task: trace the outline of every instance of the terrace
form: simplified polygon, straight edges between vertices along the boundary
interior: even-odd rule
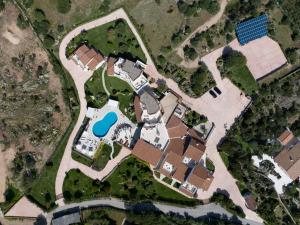
[[[130,147],[134,141],[134,136],[136,128],[136,125],[131,122],[127,117],[123,115],[119,108],[119,102],[110,99],[102,108],[98,109],[89,107],[86,116],[89,120],[89,121],[82,134],[75,146],[75,150],[79,152],[84,155],[88,156],[89,158],[93,158],[101,142],[103,142],[111,146],[113,146],[114,141],[124,144]],[[101,136],[97,135],[94,129],[95,125],[99,126],[96,124],[106,119],[106,117],[111,113],[115,113],[116,119],[113,123],[107,122],[108,123],[105,131],[101,132]],[[101,125],[102,127],[106,124]]]

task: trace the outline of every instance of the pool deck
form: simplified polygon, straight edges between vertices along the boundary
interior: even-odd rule
[[[123,124],[127,124],[131,126],[134,131],[137,128],[135,124],[130,121],[120,110],[118,106],[118,102],[117,102],[113,100],[109,100],[108,103],[101,108],[100,109],[94,108],[88,108],[87,117],[90,118],[89,124],[87,126],[86,132],[88,133],[87,135],[92,139],[96,139],[100,138],[100,142],[101,141],[112,146],[113,146],[113,143],[112,138],[114,134],[117,127]],[[104,119],[105,116],[111,112],[117,113],[116,114],[118,119],[117,120],[109,129],[105,136],[101,137],[97,137],[94,135],[93,128],[96,123]],[[85,151],[76,150],[83,154],[88,156],[89,157],[93,157],[97,150],[97,148],[93,148],[95,149],[91,152]]]

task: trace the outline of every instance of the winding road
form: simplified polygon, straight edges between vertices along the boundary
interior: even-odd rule
[[[85,174],[93,178],[101,180],[106,176],[125,158],[130,154],[130,149],[122,148],[120,153],[115,159],[110,161],[104,169],[104,171],[98,172],[72,159],[71,154],[73,141],[82,123],[87,111],[87,106],[84,89],[84,83],[92,76],[92,72],[84,72],[72,61],[67,59],[65,54],[67,45],[74,37],[80,34],[82,30],[88,30],[115,20],[120,19],[125,19],[137,40],[146,57],[146,65],[145,72],[155,79],[161,79],[165,80],[168,87],[182,96],[183,102],[191,108],[199,113],[207,116],[209,120],[215,123],[215,129],[207,143],[207,155],[214,163],[215,167],[214,180],[208,191],[204,192],[198,192],[198,199],[209,199],[215,191],[219,189],[226,190],[235,204],[241,207],[246,214],[246,218],[261,223],[262,219],[257,214],[246,207],[244,198],[242,197],[236,184],[236,181],[228,171],[221,158],[217,150],[217,146],[220,141],[226,134],[227,130],[235,121],[250,103],[250,100],[235,86],[227,79],[222,79],[216,65],[216,60],[222,53],[222,49],[219,49],[206,56],[202,59],[207,65],[213,76],[222,94],[215,99],[207,92],[199,98],[192,98],[181,91],[176,82],[171,79],[167,79],[158,72],[152,59],[138,32],[123,9],[118,9],[108,15],[82,25],[69,32],[63,39],[59,48],[59,56],[63,65],[69,72],[74,80],[78,93],[80,104],[80,113],[76,124],[67,144],[57,175],[55,189],[57,196],[62,196],[62,189],[65,176],[68,171],[73,168],[78,168]],[[227,1],[221,0],[221,11],[213,18],[196,30],[199,30],[212,25],[218,21],[224,11]],[[62,198],[57,201],[60,206],[65,205]]]
[[[230,219],[233,215],[220,206],[216,204],[212,203],[204,205],[199,205],[196,207],[181,207],[173,205],[168,205],[161,203],[155,203],[151,204],[147,203],[142,203],[135,205],[128,204],[123,201],[119,199],[111,198],[104,198],[100,199],[76,203],[68,204],[58,208],[51,212],[47,214],[47,220],[49,223],[52,219],[54,214],[58,212],[70,209],[79,207],[81,209],[93,208],[103,206],[109,206],[120,209],[124,210],[128,210],[133,209],[142,211],[143,210],[156,211],[158,210],[166,214],[169,213],[176,213],[182,216],[188,215],[194,218],[204,217],[208,215],[215,216],[219,216]],[[241,224],[257,225],[261,225],[261,223],[254,222],[254,221],[241,218],[237,219],[243,223]]]

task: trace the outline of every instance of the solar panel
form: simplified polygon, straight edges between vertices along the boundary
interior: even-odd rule
[[[267,35],[268,31],[267,27],[268,19],[266,15],[267,14],[264,14],[260,16],[252,19],[250,19],[244,22],[239,23],[236,28],[236,31],[238,39],[241,45],[244,45],[251,41],[262,37]]]

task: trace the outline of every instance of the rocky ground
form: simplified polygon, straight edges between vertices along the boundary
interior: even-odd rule
[[[9,182],[13,182],[20,188],[29,183],[36,176],[51,154],[67,127],[70,121],[70,114],[69,109],[63,99],[62,87],[59,76],[52,72],[52,66],[48,59],[46,52],[41,48],[40,43],[30,28],[20,29],[16,24],[17,18],[20,12],[14,5],[7,3],[5,10],[0,13],[0,79],[0,160],[0,169],[1,173],[0,180],[0,203],[5,186]]]

